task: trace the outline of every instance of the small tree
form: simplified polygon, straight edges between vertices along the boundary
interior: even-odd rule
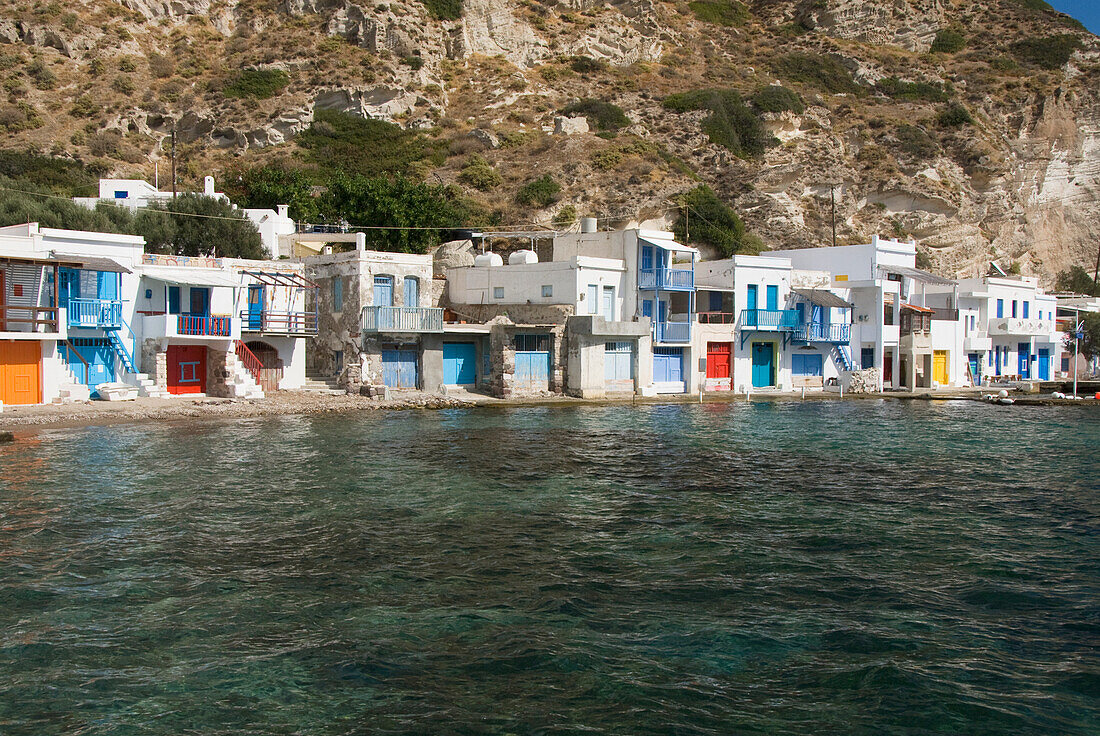
[[[759,238],[747,232],[741,218],[706,185],[701,185],[681,196],[680,201],[683,206],[674,225],[675,234],[684,241],[707,244],[718,248],[724,258],[740,253],[757,254],[764,247]]]
[[[1086,295],[1095,295],[1097,291],[1097,284],[1082,266],[1073,266],[1069,269],[1061,272],[1056,276],[1055,287],[1056,291],[1074,293]]]
[[[186,193],[161,205],[151,207],[137,215],[134,220],[134,231],[146,239],[146,249],[151,252],[190,256],[211,256],[246,258],[265,258],[261,237],[254,224],[239,211],[226,202],[199,194]]]
[[[1083,315],[1081,319],[1082,325],[1083,338],[1077,342],[1077,348],[1081,356],[1089,360],[1100,356],[1100,313],[1094,313],[1090,312]],[[1064,349],[1072,355],[1074,350],[1074,337],[1073,326],[1064,334]]]

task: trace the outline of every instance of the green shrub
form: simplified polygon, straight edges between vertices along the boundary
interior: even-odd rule
[[[953,102],[940,112],[937,118],[937,123],[942,127],[947,128],[973,124],[974,120],[966,107],[956,102]]]
[[[742,26],[750,19],[749,9],[742,3],[737,0],[695,0],[689,3],[689,8],[699,21],[729,27]]]
[[[716,247],[725,258],[739,253],[757,254],[762,248],[762,243],[758,238],[746,232],[744,224],[738,215],[727,205],[706,185],[700,185],[681,196],[679,200],[681,208],[673,228],[678,238],[685,242],[705,244]]]
[[[862,90],[853,78],[851,73],[836,57],[809,53],[796,52],[779,57],[772,65],[774,72],[779,76],[789,81],[805,84],[835,94],[843,93],[859,94]]]
[[[955,53],[966,47],[967,41],[964,35],[958,31],[953,29],[941,29],[935,37],[931,46],[930,51],[934,53]]]
[[[586,98],[571,104],[562,109],[562,114],[569,116],[582,115],[587,118],[592,127],[600,131],[614,131],[630,125],[631,121],[624,111],[615,104],[590,98]]]
[[[136,71],[136,64],[129,56],[123,56],[118,63],[118,67],[120,71],[129,73]]]
[[[153,52],[148,57],[148,63],[152,74],[158,78],[164,78],[172,76],[175,72],[175,63],[170,57]]]
[[[572,225],[577,220],[577,212],[575,206],[568,204],[561,208],[557,214],[553,218],[552,223],[556,229],[563,230]]]
[[[939,145],[921,128],[915,125],[903,124],[898,127],[896,134],[900,150],[912,158],[919,160],[932,158],[939,153]]]
[[[97,177],[87,171],[84,165],[77,161],[14,151],[0,151],[0,176],[27,183],[33,187],[67,197],[76,196],[88,196],[96,190]]]
[[[41,118],[31,106],[24,102],[19,102],[13,105],[6,105],[0,106],[0,129],[8,133],[16,133],[41,127],[42,123]]]
[[[421,69],[424,65],[424,61],[422,57],[415,55],[410,55],[401,58],[401,62],[414,71]]]
[[[560,185],[547,173],[539,178],[528,182],[519,189],[515,197],[516,202],[522,205],[544,208],[549,206],[558,200],[558,196],[560,192]]]
[[[1022,40],[1013,44],[1011,48],[1016,57],[1025,62],[1049,70],[1057,70],[1064,66],[1081,44],[1081,39],[1077,36],[1070,34],[1062,34],[1043,38]]]
[[[53,89],[57,83],[57,78],[41,59],[36,58],[27,66],[25,71],[30,78],[35,87],[41,90],[46,90]]]
[[[571,60],[570,65],[571,69],[576,73],[584,75],[601,72],[606,70],[607,66],[606,62],[585,56],[576,56]]]
[[[127,76],[120,75],[112,83],[112,88],[121,93],[129,95],[135,90],[135,83]]]
[[[484,157],[474,154],[467,160],[458,177],[460,181],[481,191],[487,191],[500,185],[503,181],[502,177],[490,164]]]
[[[236,78],[223,89],[223,96],[234,98],[244,98],[267,99],[276,95],[289,84],[289,76],[285,71],[273,69],[253,70],[242,70]]]
[[[800,115],[805,109],[805,104],[799,95],[793,91],[779,85],[771,85],[759,88],[750,99],[758,111],[763,112],[779,113],[789,111]]]
[[[882,94],[892,98],[910,101],[946,102],[951,96],[950,88],[939,82],[909,82],[900,80],[895,77],[887,77],[875,82],[875,89]]]
[[[99,106],[91,97],[84,95],[77,99],[70,111],[71,116],[79,118],[88,118],[98,113],[100,109]]]
[[[735,155],[744,158],[761,156],[767,148],[775,143],[775,139],[768,133],[759,117],[745,105],[738,91],[730,89],[725,90],[705,89],[671,95],[662,102],[666,108],[678,112],[697,110],[709,110],[711,114],[702,121],[701,128],[713,144],[725,147]]]
[[[347,172],[373,176],[392,174],[410,175],[422,168],[414,165],[424,161],[442,165],[444,143],[434,143],[418,131],[407,131],[392,123],[364,118],[348,113],[324,109],[315,111],[313,124],[296,138],[298,145],[306,150],[306,159],[319,165]]]
[[[431,16],[438,20],[457,20],[462,17],[463,11],[463,5],[462,0],[421,0],[421,1]]]

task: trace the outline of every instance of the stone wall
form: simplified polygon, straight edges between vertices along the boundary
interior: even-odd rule
[[[207,347],[206,356],[206,366],[207,370],[205,394],[212,397],[227,398],[231,396],[229,386],[231,376],[227,361],[228,352],[211,347]]]
[[[846,390],[851,393],[855,394],[878,393],[879,372],[877,368],[869,368],[861,370],[852,371],[845,374],[847,378],[846,385]]]

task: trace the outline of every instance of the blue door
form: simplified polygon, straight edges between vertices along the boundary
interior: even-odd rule
[[[1045,381],[1050,380],[1050,351],[1046,348],[1040,348],[1038,351],[1038,379]]]
[[[374,276],[373,296],[374,300],[372,304],[376,307],[393,307],[393,281],[391,276]],[[378,311],[376,324],[381,329],[393,328],[394,323],[394,316],[392,310],[382,309]]]
[[[647,245],[642,247],[641,260],[641,268],[644,270],[649,270],[654,268],[653,247]]]
[[[1018,373],[1021,378],[1030,378],[1030,345],[1027,343],[1018,343]]]
[[[262,329],[265,288],[263,285],[250,285],[248,291],[248,329],[258,330]]]
[[[205,317],[209,316],[210,294],[210,289],[205,287],[190,287],[190,313],[192,316]]]
[[[614,321],[614,286],[604,286],[601,313],[605,320],[610,321]]]
[[[981,385],[981,355],[978,353],[969,353],[968,358],[971,375],[974,385]]]
[[[443,343],[444,383],[448,385],[472,385],[476,383],[476,346],[472,343]]]
[[[94,395],[96,385],[115,381],[114,352],[106,338],[72,338],[73,348],[65,347],[68,367],[78,383],[86,384]],[[83,362],[87,360],[87,367]]]
[[[747,286],[747,290],[746,309],[751,310],[756,310],[758,302],[758,289],[757,285],[753,284]]]
[[[383,374],[383,382],[387,387],[412,389],[417,387],[417,350],[413,348],[393,348],[382,350]]]
[[[753,342],[752,347],[752,387],[769,387],[775,385],[775,364],[773,343],[768,342]]]
[[[1001,349],[999,346],[994,348],[995,352],[995,370],[994,375],[998,376],[1002,375],[1002,356]]]
[[[403,292],[404,302],[404,306],[412,308],[419,307],[419,279],[413,276],[409,276],[404,279],[404,287]]]
[[[633,390],[633,346],[631,342],[607,342],[605,346],[604,358],[605,374],[605,387],[614,390]]]
[[[773,311],[778,310],[778,285],[768,285],[766,288],[767,309]]]
[[[792,357],[792,373],[797,376],[823,377],[823,355],[815,353],[795,353]]]
[[[549,335],[529,334],[515,335],[515,369],[514,380],[516,387],[528,390],[546,390],[548,386],[550,360],[549,347],[550,339]]]
[[[98,290],[98,298],[102,300],[115,300],[119,298],[119,274],[112,272],[98,272]]]
[[[683,348],[653,347],[653,379],[655,383],[676,384],[683,384]],[[681,385],[678,390],[683,390]]]

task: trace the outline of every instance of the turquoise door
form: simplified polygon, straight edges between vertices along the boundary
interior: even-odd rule
[[[775,364],[773,344],[769,342],[757,343],[753,342],[752,347],[752,387],[769,387],[775,385]]]
[[[995,370],[994,375],[999,376],[1002,374],[1001,365],[1002,367],[1002,356],[1001,349],[999,346],[994,348],[995,352]]]
[[[97,297],[102,300],[115,300],[119,298],[119,274],[111,272],[98,272]]]
[[[73,348],[66,347],[67,364],[76,381],[85,385],[95,394],[95,387],[103,383],[115,381],[114,353],[107,339],[99,338],[72,338]],[[87,360],[87,367],[83,362]]]
[[[393,281],[391,276],[375,276],[374,280],[373,293],[375,307],[393,307]],[[376,323],[379,329],[388,329],[394,326],[394,315],[392,310],[386,309],[379,309]]]
[[[1027,343],[1018,343],[1018,373],[1021,378],[1030,378],[1030,345]]]
[[[766,299],[767,309],[773,311],[778,310],[778,286],[774,285],[768,285],[766,288]]]
[[[383,373],[383,382],[387,387],[412,389],[417,387],[417,350],[413,348],[382,349]]]
[[[1040,348],[1038,351],[1038,379],[1045,381],[1050,380],[1050,351],[1046,348]]]
[[[981,385],[981,355],[978,353],[969,353],[968,358],[972,379],[975,385]]]
[[[448,385],[473,385],[476,381],[476,346],[472,343],[443,343],[444,383]]]
[[[203,287],[190,287],[190,313],[192,316],[205,317],[209,315],[210,293],[209,288]]]
[[[248,292],[248,328],[255,330],[261,330],[263,321],[263,312],[265,289],[264,285],[250,285]]]

